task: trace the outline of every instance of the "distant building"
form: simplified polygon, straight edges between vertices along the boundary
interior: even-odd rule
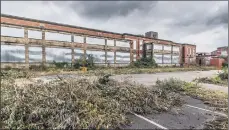
[[[190,44],[182,44],[182,59],[181,63],[185,64],[183,65],[196,64],[196,45]]]
[[[211,52],[211,55],[214,55],[220,57],[228,57],[228,46],[223,46],[225,47],[218,47],[216,51],[215,49],[215,51]]]
[[[145,33],[145,37],[158,39],[158,32],[156,32],[150,31]]]

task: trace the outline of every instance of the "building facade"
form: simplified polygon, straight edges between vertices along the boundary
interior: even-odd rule
[[[173,41],[155,38],[155,35],[149,36],[129,34],[125,33],[124,34],[100,30],[81,27],[63,24],[40,20],[1,14],[1,54],[1,67],[8,65],[12,65],[13,67],[22,66],[27,66],[34,64],[48,64],[53,61],[74,63],[77,58],[84,57],[85,59],[88,54],[94,55],[96,64],[107,65],[107,64],[117,66],[122,65],[126,65],[141,58],[143,54],[143,44],[149,43],[149,42],[154,44],[155,55],[154,56],[158,64],[191,64],[196,55],[192,55],[196,49],[196,45],[175,43]],[[15,36],[11,33],[8,33],[4,30],[13,30],[13,32],[20,32],[20,35]]]
[[[211,55],[220,56],[227,57],[228,55],[228,46],[223,46],[225,47],[218,47],[217,50],[216,50],[212,52],[211,51]]]

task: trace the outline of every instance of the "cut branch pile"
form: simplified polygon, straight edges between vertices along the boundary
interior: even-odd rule
[[[1,82],[2,92],[2,101],[1,118],[3,122],[3,128],[24,129],[64,129],[101,128],[119,128],[123,125],[129,123],[127,116],[129,112],[133,112],[142,114],[166,111],[172,107],[181,105],[182,103],[179,96],[173,92],[155,87],[148,88],[127,82],[117,82],[110,79],[108,75],[95,79],[85,78],[75,79],[73,78],[63,79],[59,76],[59,80],[52,81],[44,84],[42,81],[38,81],[34,84],[27,85],[23,88],[17,86],[12,78],[6,78]]]

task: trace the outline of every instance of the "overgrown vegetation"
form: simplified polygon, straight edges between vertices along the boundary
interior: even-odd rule
[[[172,78],[170,79],[161,81],[157,81],[157,82],[156,86],[160,87],[163,89],[170,91],[174,91],[174,92],[182,94],[192,96],[190,97],[196,98],[200,100],[204,101],[204,103],[211,107],[215,108],[215,110],[220,111],[226,114],[228,113],[228,94],[222,92],[216,91],[207,90],[202,88],[197,84],[193,83],[190,83],[176,79]],[[216,119],[206,123],[205,125],[205,129],[228,129],[228,118],[224,117],[219,117],[221,118],[216,118]]]
[[[207,90],[201,87],[197,84],[195,83],[191,83],[183,81],[173,78],[170,79],[161,81],[157,81],[157,86],[159,86],[167,90],[171,90],[176,92],[182,94],[188,95],[194,98],[196,98],[205,101],[205,103],[210,105],[211,106],[216,108],[216,109],[226,113],[228,112],[228,102],[227,100],[228,94],[224,93],[225,92]]]
[[[195,79],[194,81],[205,83],[220,85],[224,86],[228,86],[228,69],[229,68],[225,67],[221,70],[223,71],[216,76],[214,77],[206,77]]]
[[[178,94],[175,93],[159,87],[152,87],[152,88],[141,86],[127,82],[117,82],[109,79],[109,75],[107,75],[96,78],[75,78],[63,79],[59,76],[59,80],[53,81],[46,83],[39,81],[33,84],[25,85],[23,88],[16,85],[14,82],[15,76],[4,78],[1,83],[2,90],[2,105],[0,118],[3,120],[3,128],[22,129],[71,129],[94,128],[100,129],[101,128],[117,128],[124,124],[130,123],[129,122],[126,115],[130,112],[141,113],[149,113],[165,111],[169,110],[172,106],[180,106],[182,102]]]
[[[75,69],[79,69],[81,67],[86,67],[90,69],[91,69],[95,68],[94,59],[93,55],[89,55],[91,54],[87,55],[86,59],[85,61],[83,57],[82,57],[79,59],[77,59],[75,64],[73,65]]]
[[[226,62],[225,61],[222,65],[223,68],[226,68],[224,67],[228,68],[228,63]]]
[[[154,59],[149,57],[143,58],[145,57],[142,58],[137,60],[133,62],[130,66],[131,67],[146,68],[151,67],[149,68],[156,67],[158,66]]]
[[[68,62],[59,62],[53,61],[53,65],[54,64],[56,68],[67,68],[71,67],[71,65],[70,67]]]

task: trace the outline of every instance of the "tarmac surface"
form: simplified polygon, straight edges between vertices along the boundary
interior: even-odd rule
[[[130,120],[131,118],[132,123],[131,125],[123,127],[125,129],[203,129],[206,122],[213,120],[217,117],[227,116],[226,114],[214,112],[211,108],[206,105],[204,105],[202,101],[186,96],[185,98],[186,104],[179,108],[174,108],[167,112],[159,114],[143,115],[141,115],[145,118],[139,118],[138,116],[134,115],[129,115]],[[145,120],[146,117],[149,120]]]
[[[163,73],[145,74],[133,74],[117,75],[110,77],[119,81],[127,80],[148,86],[153,85],[155,84],[157,80],[163,80],[171,78],[176,78],[184,81],[191,82],[195,79],[198,78],[207,77],[211,77],[215,76],[220,72],[217,70],[212,70],[208,71],[197,71],[179,72],[169,72]],[[228,93],[228,87],[220,86],[218,85],[201,83],[200,85],[205,88],[207,89],[214,90],[218,90],[223,92]]]

